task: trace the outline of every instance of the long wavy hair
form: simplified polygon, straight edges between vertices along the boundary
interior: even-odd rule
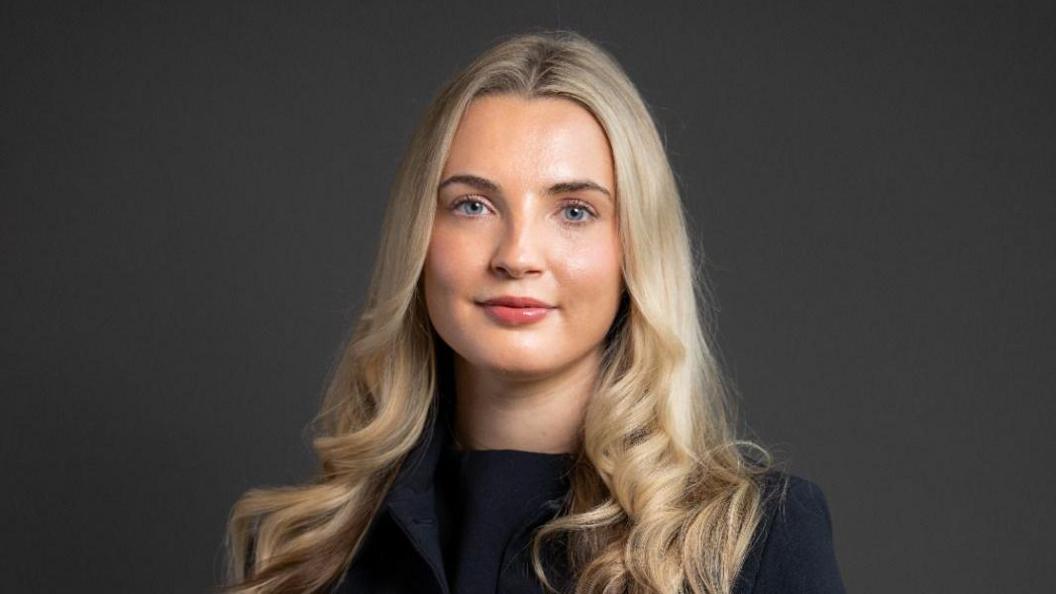
[[[532,32],[502,39],[449,80],[433,98],[415,132],[392,185],[366,302],[330,369],[313,445],[321,464],[317,479],[306,485],[250,490],[234,505],[227,529],[228,593],[313,593],[333,584],[349,566],[402,461],[423,434],[436,396],[442,342],[433,329],[424,306],[421,275],[432,228],[438,182],[454,132],[469,102],[485,94],[510,93],[525,97],[558,97],[574,101],[591,112],[606,132],[612,151],[626,295],[605,341],[602,368],[585,416],[564,509],[534,533],[531,555],[535,573],[552,590],[540,553],[545,539],[559,537],[571,568],[575,593],[730,593],[763,512],[763,476],[772,465],[771,454],[753,442],[739,439],[729,394],[709,339],[706,285],[688,233],[677,184],[650,111],[618,62],[602,48],[572,31]]]

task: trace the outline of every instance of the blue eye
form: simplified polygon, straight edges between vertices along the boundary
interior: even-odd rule
[[[577,221],[585,219],[586,211],[582,207],[576,206],[569,206],[565,208],[566,212],[571,214],[579,212],[581,216],[576,216],[573,214],[571,218]]]
[[[473,199],[463,199],[455,204],[452,208],[458,210],[466,214],[473,215],[481,214],[486,211],[481,201]],[[479,208],[468,211],[462,207],[466,205],[473,205]]]
[[[590,218],[595,216],[593,212],[586,206],[578,203],[574,203],[565,206],[563,210],[572,216],[566,218],[567,221],[574,224],[586,223]]]

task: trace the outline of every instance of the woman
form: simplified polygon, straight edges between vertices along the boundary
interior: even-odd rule
[[[442,88],[415,134],[395,180],[365,309],[332,371],[315,442],[322,472],[313,485],[250,491],[235,505],[229,527],[230,592],[543,592],[715,593],[842,592],[825,498],[815,484],[775,470],[765,450],[736,438],[722,380],[697,307],[703,285],[697,272],[674,178],[653,120],[634,86],[610,54],[575,33],[557,32],[515,36],[488,50]]]

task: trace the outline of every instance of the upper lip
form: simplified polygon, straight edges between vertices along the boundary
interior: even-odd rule
[[[485,300],[481,302],[483,304],[522,308],[533,307],[552,308],[553,306],[544,302],[530,297],[522,296],[514,296],[504,295]]]

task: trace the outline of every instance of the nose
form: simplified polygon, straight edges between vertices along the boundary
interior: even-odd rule
[[[542,272],[543,268],[543,257],[541,251],[542,236],[532,227],[531,217],[512,214],[507,220],[497,241],[491,262],[491,268],[495,273],[513,278],[520,278]]]

